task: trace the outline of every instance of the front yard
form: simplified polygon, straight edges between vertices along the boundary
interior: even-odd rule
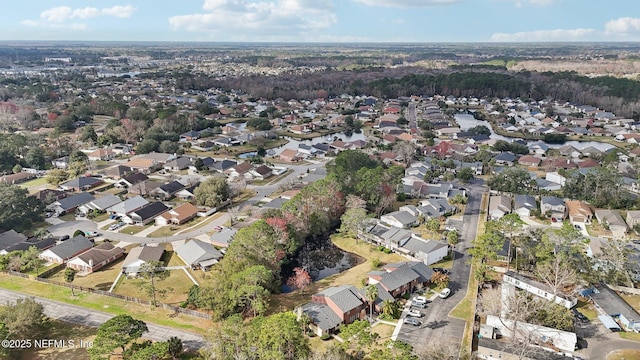
[[[186,301],[189,288],[194,285],[182,269],[168,271],[169,275],[166,279],[161,281],[155,280],[155,286],[158,292],[156,293],[158,301],[170,305],[179,306],[181,302]],[[152,297],[142,290],[141,284],[149,282],[151,280],[139,279],[132,279],[122,276],[114,289],[114,293],[126,296],[134,297],[145,300],[152,300]],[[165,296],[159,296],[164,290]]]
[[[133,225],[128,226],[121,229],[119,232],[124,234],[133,235],[138,233],[154,225],[154,223],[152,222],[148,224],[143,226]]]
[[[76,276],[72,284],[85,287],[93,288],[101,290],[108,291],[112,284],[116,279],[118,275],[122,270],[121,267],[124,257],[95,272],[84,276]],[[49,277],[48,279],[60,282],[65,284],[64,269],[62,269]]]

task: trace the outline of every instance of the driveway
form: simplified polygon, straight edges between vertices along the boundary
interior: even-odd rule
[[[614,333],[605,328],[598,320],[593,320],[586,323],[576,321],[575,331],[577,335],[583,338],[587,341],[587,347],[575,352],[581,357],[585,359],[606,359],[607,354],[613,351],[627,349],[640,350],[640,342],[636,341],[622,339],[618,333]]]
[[[44,306],[44,313],[49,317],[70,323],[94,327],[98,327],[109,319],[115,315],[62,303],[42,298],[25,295],[0,288],[0,303],[14,302],[16,299],[23,298],[32,297]],[[202,336],[192,333],[158,325],[147,323],[149,331],[143,335],[144,338],[156,341],[167,341],[171,336],[176,336],[183,340],[184,347],[193,350],[197,350],[205,346],[205,342]]]
[[[469,256],[465,253],[467,248],[471,246],[471,242],[475,239],[480,212],[482,194],[485,190],[480,180],[465,186],[469,191],[469,200],[464,215],[462,227],[460,234],[460,243],[455,247],[462,251],[455,251],[455,260],[451,270],[449,287],[453,293],[446,299],[436,297],[432,302],[428,304],[427,309],[421,310],[425,315],[421,320],[423,324],[419,327],[403,324],[398,335],[397,339],[411,344],[418,354],[432,344],[441,343],[460,343],[464,332],[465,321],[449,317],[449,313],[466,295],[470,272]]]

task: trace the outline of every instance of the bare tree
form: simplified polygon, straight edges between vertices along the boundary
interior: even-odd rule
[[[551,288],[554,296],[556,296],[560,293],[562,293],[562,289],[576,284],[577,280],[577,274],[571,263],[562,256],[554,256],[553,258],[537,267],[536,275],[542,282]]]
[[[403,162],[406,168],[410,165],[414,155],[416,151],[414,144],[404,141],[402,141],[395,144],[393,149],[395,155],[402,158]]]

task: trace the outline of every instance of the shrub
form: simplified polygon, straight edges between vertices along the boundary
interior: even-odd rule
[[[329,340],[332,336],[329,334],[324,334],[319,338],[324,341]]]
[[[372,267],[375,269],[379,268],[381,265],[381,260],[378,258],[374,258],[372,261]]]
[[[392,253],[392,250],[388,248],[384,248],[383,252],[386,254],[388,254]]]

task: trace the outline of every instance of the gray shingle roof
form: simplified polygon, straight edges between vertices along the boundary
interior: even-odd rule
[[[64,260],[68,259],[82,251],[90,249],[94,245],[91,241],[85,237],[80,235],[67,240],[56,246],[49,249],[49,250],[59,257]]]
[[[336,327],[341,323],[341,319],[333,312],[329,306],[325,304],[312,302],[313,303],[308,303],[302,306],[302,312],[308,315],[312,322],[314,324],[324,331],[332,329]]]
[[[381,284],[390,291],[393,291],[405,285],[410,283],[415,280],[419,279],[420,276],[418,274],[407,267],[401,267],[391,272],[388,272],[382,275],[380,281]]]
[[[192,239],[175,249],[176,253],[190,266],[197,265],[203,261],[212,260],[219,260],[223,255],[214,247],[210,244],[197,240]]]
[[[350,311],[362,305],[363,303],[362,299],[358,295],[358,290],[354,286],[350,285],[343,285],[341,286],[333,287],[326,289],[316,295],[319,296],[323,296],[328,298],[335,303],[338,308],[345,313]]]
[[[86,192],[80,192],[82,193],[75,194],[66,198],[61,199],[56,202],[59,206],[61,208],[66,211],[66,210],[74,208],[87,203],[94,200],[94,196]]]

